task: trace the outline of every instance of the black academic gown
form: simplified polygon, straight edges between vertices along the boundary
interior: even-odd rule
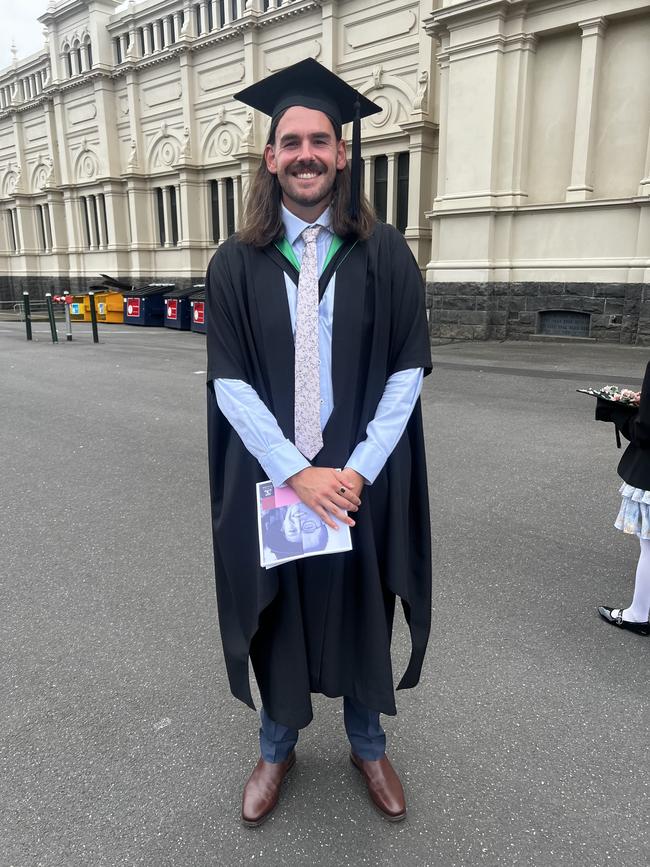
[[[249,681],[250,657],[266,710],[274,721],[300,729],[312,720],[310,692],[351,696],[368,707],[386,714],[396,714],[390,648],[395,596],[401,598],[412,641],[411,658],[397,688],[415,687],[419,679],[430,628],[431,590],[430,528],[424,442],[419,400],[405,431],[375,482],[364,489],[352,532],[353,551],[326,555],[265,569],[260,567],[257,539],[255,485],[266,476],[218,408],[212,386],[214,378],[235,378],[249,383],[276,418],[284,434],[293,441],[294,346],[284,276],[285,271],[297,282],[297,273],[274,247],[260,250],[231,237],[211,259],[206,278],[208,372],[208,437],[215,568],[220,628],[232,694],[254,708]],[[388,378],[400,370],[421,367],[428,373],[431,365],[423,286],[417,265],[401,235],[392,227],[379,223],[369,241],[344,245],[335,258],[336,282],[332,345],[333,412],[323,432],[324,445],[312,464],[343,468],[373,418]]]

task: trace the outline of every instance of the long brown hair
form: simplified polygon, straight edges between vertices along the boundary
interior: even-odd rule
[[[264,247],[285,235],[281,212],[282,191],[277,176],[268,170],[263,158],[249,189],[244,209],[243,224],[237,236],[242,241],[257,247]],[[334,183],[332,200],[330,204],[332,221],[331,228],[336,235],[345,239],[368,240],[376,223],[375,212],[362,192],[358,220],[352,220],[349,213],[350,209],[351,176],[349,164],[344,169],[338,171]],[[281,112],[272,122],[267,144],[274,145],[277,126],[285,112]],[[341,138],[341,128],[330,117],[338,142]]]

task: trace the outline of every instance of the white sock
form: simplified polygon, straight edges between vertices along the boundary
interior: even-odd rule
[[[635,622],[648,622],[650,611],[650,540],[640,539],[641,551],[637,567],[633,599],[631,605],[622,611],[624,620]]]

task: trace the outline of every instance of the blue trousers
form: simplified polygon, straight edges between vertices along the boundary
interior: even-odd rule
[[[374,760],[381,759],[385,752],[385,734],[379,720],[379,712],[370,710],[347,695],[344,699],[344,723],[346,732],[353,751],[362,760]],[[263,707],[261,711],[260,744],[261,755],[266,762],[279,763],[286,759],[297,742],[300,731],[274,722]]]

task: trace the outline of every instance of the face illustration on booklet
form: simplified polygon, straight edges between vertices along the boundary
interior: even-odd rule
[[[337,521],[339,528],[338,532],[330,529],[314,511],[301,502],[293,490],[286,486],[275,487],[270,481],[257,484],[258,523],[260,554],[260,566],[267,568],[292,560],[319,554],[327,554],[350,550],[352,546],[349,527]]]

